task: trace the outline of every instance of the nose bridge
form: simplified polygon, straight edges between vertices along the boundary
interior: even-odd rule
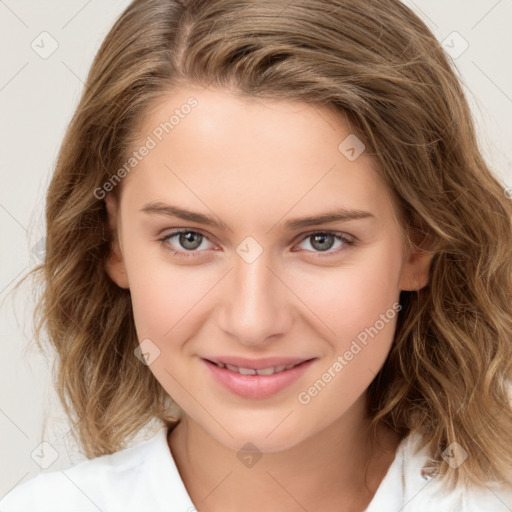
[[[286,292],[283,285],[271,269],[271,263],[268,254],[264,251],[253,261],[235,255],[234,262],[234,268],[231,274],[231,282],[227,298],[223,303],[222,328],[234,336],[241,342],[248,345],[255,345],[264,343],[268,338],[285,332],[291,319],[286,297]]]

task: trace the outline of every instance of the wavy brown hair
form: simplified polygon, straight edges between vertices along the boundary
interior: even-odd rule
[[[477,143],[470,111],[458,78],[436,38],[412,11],[397,0],[135,0],[126,8],[105,39],[92,64],[79,105],[65,135],[46,200],[46,259],[33,270],[45,286],[36,309],[35,335],[39,345],[41,332],[46,325],[50,346],[56,350],[56,388],[78,435],[78,440],[89,458],[120,449],[153,418],[161,419],[169,426],[179,421],[179,411],[146,366],[132,356],[137,340],[129,291],[116,286],[103,267],[112,243],[105,203],[94,194],[126,161],[144,117],[172,87],[194,84],[230,89],[243,96],[298,101],[339,111],[363,137],[367,152],[373,157],[400,213],[405,245],[410,248],[422,248],[418,240],[428,240],[428,250],[433,253],[428,285],[416,292],[401,291],[401,309],[391,352],[368,390],[372,436],[383,423],[402,436],[414,431],[421,432],[435,468],[445,484],[481,484],[489,479],[512,484],[512,414],[508,393],[512,360],[512,203],[483,159]],[[469,453],[469,459],[453,470],[440,455],[454,441]],[[110,193],[118,195],[122,182]]]

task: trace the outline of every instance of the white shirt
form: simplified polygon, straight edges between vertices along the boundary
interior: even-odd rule
[[[43,473],[11,490],[0,502],[0,512],[192,512],[196,510],[183,484],[167,443],[167,428],[162,428],[153,438],[121,451],[82,462],[64,470]],[[428,457],[424,449],[414,456],[413,447],[422,440],[418,433],[403,439],[398,447],[393,461],[372,500],[364,512],[512,512],[512,489],[504,489],[488,484],[487,488],[456,492],[448,496],[439,494],[437,477],[425,478],[420,472]]]

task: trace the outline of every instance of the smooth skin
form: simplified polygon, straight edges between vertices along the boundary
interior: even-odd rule
[[[360,332],[371,326],[399,300],[400,290],[417,290],[426,285],[431,257],[428,251],[406,252],[390,195],[377,174],[374,161],[364,152],[352,162],[337,147],[352,131],[343,118],[325,107],[317,108],[304,103],[240,97],[231,91],[192,86],[174,89],[149,111],[140,128],[139,144],[193,94],[199,104],[174,127],[123,181],[119,204],[108,194],[106,201],[112,228],[117,236],[105,268],[114,282],[130,291],[139,342],[148,338],[161,352],[148,368],[184,411],[184,419],[168,436],[169,446],[189,494],[200,512],[300,512],[305,510],[360,512],[368,505],[393,460],[400,438],[384,427],[379,434],[385,451],[378,447],[368,467],[369,492],[364,485],[364,462],[369,449],[367,442],[366,390],[383,364],[392,345],[397,315],[306,405],[298,401],[299,392],[306,391],[347,350]],[[316,359],[299,379],[268,399],[247,399],[233,394],[214,380],[201,357],[227,355],[254,358],[288,356]],[[305,228],[284,228],[288,220],[315,216],[342,208],[370,212],[371,217],[313,224]],[[206,215],[224,224],[217,226],[140,210],[154,201]],[[239,450],[250,441],[263,455],[256,464],[249,468],[236,457]],[[249,264],[236,249],[249,236],[262,248],[262,254]],[[327,231],[343,235],[344,239],[314,237]],[[178,228],[193,231],[186,237],[171,233]],[[187,258],[172,253],[169,248],[191,256]]]

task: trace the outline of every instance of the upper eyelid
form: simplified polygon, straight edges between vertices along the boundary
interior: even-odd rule
[[[356,237],[342,231],[332,230],[327,229],[323,230],[321,229],[317,229],[315,230],[311,230],[300,235],[298,235],[304,238],[318,233],[321,234],[326,233],[324,234],[328,234],[339,235],[337,236],[348,238],[355,241]]]
[[[196,228],[191,229],[185,228],[175,228],[175,230],[169,232],[161,236],[160,239],[166,239],[170,238],[175,235],[177,235],[183,233],[197,233],[201,235],[212,243],[214,243],[211,239],[211,237],[200,229]]]

